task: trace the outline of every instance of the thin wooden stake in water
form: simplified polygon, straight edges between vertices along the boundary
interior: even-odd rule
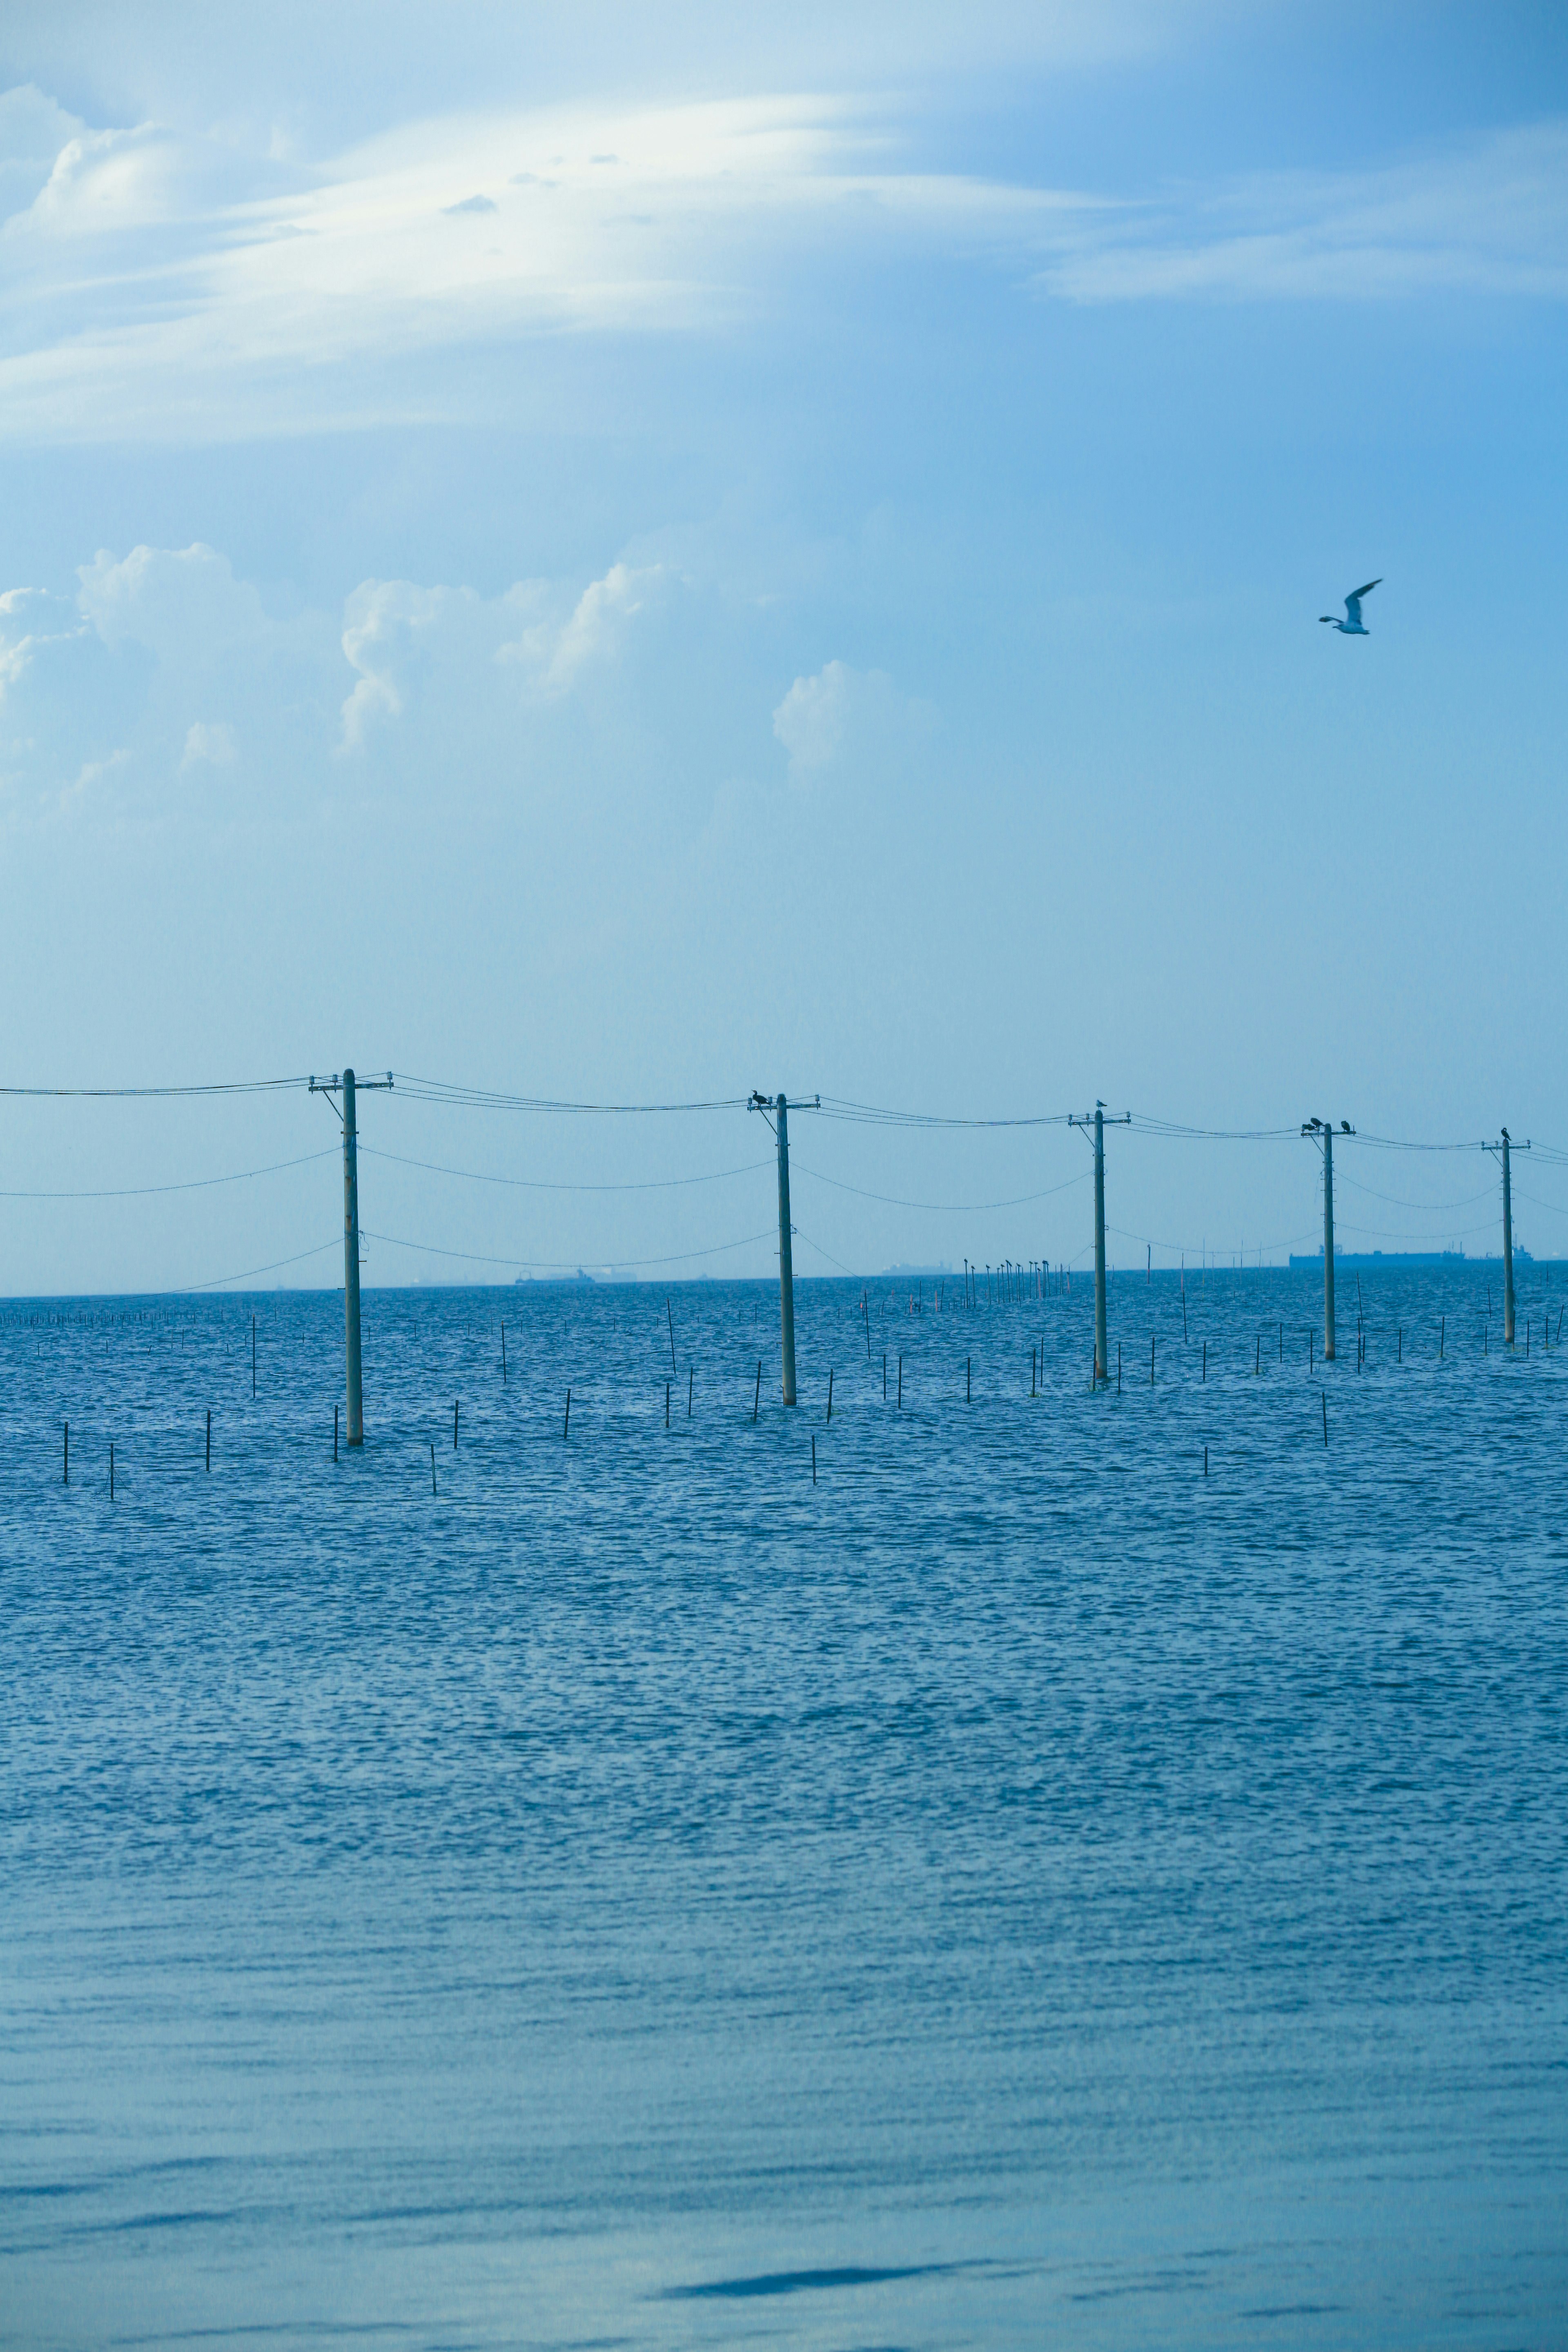
[[[1155,1384],[1155,1339],[1152,1334],[1151,1342],[1151,1386]]]
[[[757,1421],[760,1405],[760,1383],[762,1365],[759,1359],[757,1370],[756,1391],[754,1398],[753,1417],[753,1423]]]
[[[689,1386],[688,1418],[692,1417],[692,1396],[694,1378],[694,1367],[689,1365]]]
[[[1444,1357],[1446,1343],[1446,1315],[1440,1319],[1440,1346],[1439,1350],[1440,1360]]]
[[[812,1482],[815,1487],[816,1482],[816,1465],[815,1434],[813,1434],[811,1443],[812,1448]]]
[[[437,1474],[435,1450],[433,1441],[430,1444],[430,1457],[433,1497],[437,1493]]]
[[[1328,1446],[1328,1431],[1326,1403],[1326,1391],[1321,1392],[1323,1439],[1324,1446]]]
[[[205,1444],[205,1469],[210,1475],[211,1458],[211,1412],[209,1407],[206,1412]]]
[[[503,1385],[507,1381],[507,1359],[505,1325],[503,1320],[500,1327],[501,1351],[503,1376]]]
[[[1206,1339],[1203,1344],[1201,1379],[1206,1383]]]
[[[830,1424],[832,1412],[834,1373],[830,1367],[829,1386],[827,1398],[826,1421]]]
[[[887,1399],[887,1352],[884,1350],[883,1366],[883,1386],[884,1402]]]
[[[457,1451],[458,1440],[458,1401],[454,1401],[453,1451]]]
[[[339,1418],[340,1409],[338,1404],[334,1402],[333,1463],[337,1465],[339,1458]]]
[[[569,1433],[570,1408],[572,1396],[572,1391],[569,1385],[566,1394],[565,1411],[563,1421],[563,1441],[567,1439]]]
[[[966,1404],[972,1402],[972,1360],[966,1357]]]
[[[1204,1475],[1206,1477],[1208,1474],[1208,1462],[1207,1460],[1208,1451],[1206,1444],[1204,1448]]]
[[[898,1409],[901,1411],[902,1363],[901,1352],[898,1360],[898,1375],[897,1403]]]
[[[1257,1335],[1255,1356],[1255,1374],[1260,1374],[1260,1335]]]
[[[666,1381],[666,1429],[669,1428],[671,1382]]]

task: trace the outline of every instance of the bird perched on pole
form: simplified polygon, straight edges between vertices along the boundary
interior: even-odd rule
[[[1366,635],[1370,634],[1363,625],[1362,615],[1362,600],[1381,583],[1381,575],[1349,593],[1345,600],[1347,618],[1342,621],[1331,615],[1320,615],[1320,622],[1333,626],[1342,634]]]

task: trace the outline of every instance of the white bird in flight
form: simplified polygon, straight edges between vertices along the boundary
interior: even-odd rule
[[[1350,593],[1345,601],[1347,618],[1342,621],[1331,615],[1321,615],[1320,621],[1333,626],[1342,634],[1366,635],[1370,634],[1363,625],[1362,616],[1362,600],[1381,583],[1382,575]]]

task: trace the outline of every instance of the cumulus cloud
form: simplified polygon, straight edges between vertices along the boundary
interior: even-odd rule
[[[64,642],[76,632],[68,626],[52,630],[47,625],[51,611],[58,607],[58,601],[41,589],[20,587],[0,593],[0,703],[4,703],[8,690],[18,684],[41,647]]]
[[[222,648],[265,634],[266,616],[256,589],[235,580],[228,559],[199,541],[180,551],[137,545],[123,560],[101,550],[91,564],[79,567],[79,608],[110,649],[135,643],[163,657],[185,661],[208,657]]]
[[[836,658],[812,677],[797,677],[773,713],[773,733],[789,755],[791,778],[801,783],[813,782],[835,770],[852,766],[859,769],[915,750],[931,735],[936,716],[931,705],[903,697],[883,671],[859,672]]]
[[[375,724],[397,719],[422,682],[440,676],[446,687],[463,673],[470,698],[493,697],[501,682],[534,702],[559,698],[580,686],[593,669],[612,660],[630,623],[657,597],[667,577],[661,566],[636,568],[618,562],[563,609],[558,592],[543,582],[521,582],[497,599],[486,600],[467,587],[426,587],[404,581],[364,582],[347,600],[342,646],[357,679],[342,709],[343,750],[360,750]]]
[[[192,723],[187,732],[181,766],[184,771],[200,764],[222,766],[232,764],[237,756],[234,730],[226,722],[198,722]]]

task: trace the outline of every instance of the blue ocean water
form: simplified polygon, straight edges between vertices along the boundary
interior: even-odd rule
[[[799,1285],[800,1408],[780,1407],[776,1289],[626,1287],[365,1294],[366,1448],[332,1461],[342,1317],[338,1296],[13,1304],[0,1321],[0,2337],[16,2345],[718,2346],[1536,2346],[1568,2341],[1567,1354],[1555,1350],[1558,1269],[1532,1268],[1511,1355],[1475,1270],[1381,1275],[1341,1286],[1340,1360],[1324,1372],[1312,1277],[1271,1272],[1111,1285],[1112,1387],[1090,1392],[1090,1290],[965,1308],[888,1282]]]

